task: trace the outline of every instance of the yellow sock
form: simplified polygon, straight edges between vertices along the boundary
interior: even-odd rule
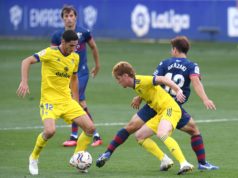
[[[164,141],[164,143],[167,147],[171,153],[179,163],[184,163],[182,162],[186,161],[184,156],[177,142],[171,137],[167,137]]]
[[[164,158],[164,154],[163,152],[153,140],[149,138],[146,138],[148,139],[138,141],[138,145],[139,144],[149,152],[155,156],[160,160],[162,160],[163,156]]]
[[[36,141],[35,146],[32,153],[31,154],[31,158],[34,159],[38,159],[40,154],[40,153],[45,146],[47,142],[48,141],[43,138],[43,133],[40,133],[38,136]]]
[[[75,152],[73,153],[76,153],[80,151],[85,151],[90,143],[91,143],[92,137],[93,136],[89,136],[84,133],[86,132],[82,132],[79,137],[77,141],[77,145],[75,149]]]

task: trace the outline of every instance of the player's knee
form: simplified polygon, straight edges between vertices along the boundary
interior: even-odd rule
[[[195,122],[191,121],[182,129],[182,130],[191,135],[192,136],[201,134],[200,133],[200,132]]]
[[[157,137],[161,140],[163,141],[166,140],[167,136],[168,138],[169,132],[170,131],[166,131],[162,130],[157,132]]]
[[[51,128],[50,130],[49,128],[44,130],[44,137],[45,135],[46,139],[49,139],[54,136],[55,132],[56,132],[55,129]]]
[[[93,123],[92,125],[88,126],[85,131],[87,135],[93,135],[93,133],[94,133],[96,129]]]
[[[138,132],[136,132],[135,135],[135,137],[138,143],[140,140],[144,140],[145,139],[142,133]]]

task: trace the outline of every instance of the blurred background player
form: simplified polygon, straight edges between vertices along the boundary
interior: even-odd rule
[[[125,142],[129,136],[139,129],[148,121],[153,128],[153,132],[157,133],[157,137],[164,143],[171,153],[180,164],[180,168],[177,174],[182,174],[192,170],[194,166],[187,162],[177,142],[171,136],[180,118],[182,113],[180,107],[168,93],[159,85],[163,84],[170,87],[175,91],[176,97],[179,101],[183,102],[185,99],[183,92],[178,85],[177,85],[171,80],[166,77],[162,76],[148,76],[136,75],[134,70],[132,66],[127,62],[122,61],[116,64],[113,68],[112,72],[119,85],[125,88],[129,87],[130,88],[134,89],[138,96],[140,96],[157,114],[153,119],[147,118],[147,120],[142,120],[136,113],[131,120],[125,127],[118,131],[114,138],[108,146],[106,151],[97,159],[96,164],[98,167],[102,167],[109,159],[116,148]]]
[[[199,66],[195,63],[191,61],[187,58],[187,54],[189,50],[190,46],[189,41],[186,36],[179,36],[171,40],[171,58],[166,59],[161,62],[154,73],[155,76],[165,76],[172,80],[182,89],[186,99],[183,103],[176,100],[175,95],[176,94],[169,86],[162,85],[165,90],[175,99],[180,106],[182,110],[182,116],[176,128],[191,135],[191,146],[197,157],[198,165],[198,170],[216,170],[220,168],[207,162],[206,159],[205,148],[201,134],[193,118],[186,112],[182,106],[188,99],[190,95],[190,83],[192,82],[193,87],[196,93],[200,98],[204,104],[207,109],[215,110],[216,109],[215,105],[212,100],[209,99],[200,80],[200,73]],[[161,169],[169,167],[169,159],[163,160],[164,153],[159,149],[154,141],[148,138],[153,134],[152,130],[145,125],[141,129],[137,131],[136,136],[137,141],[141,145],[148,151],[155,155],[159,159],[161,160]],[[143,119],[151,118],[154,114],[152,108],[151,110],[147,104],[138,112],[139,117]],[[138,109],[141,101],[138,97],[135,97],[132,106]],[[150,146],[142,145],[143,141],[150,142]],[[152,112],[148,112],[149,109]]]
[[[95,42],[89,30],[86,29],[82,27],[76,26],[77,18],[77,13],[76,9],[72,6],[64,6],[61,12],[61,17],[63,20],[65,28],[54,33],[51,40],[51,45],[54,46],[59,46],[61,42],[62,33],[66,30],[74,30],[77,34],[79,38],[78,43],[76,50],[76,51],[80,56],[80,60],[78,73],[79,85],[79,102],[80,104],[87,113],[89,116],[91,120],[93,118],[89,112],[86,102],[85,92],[87,85],[89,77],[89,71],[87,63],[87,57],[86,44],[88,44],[92,52],[95,64],[95,67],[92,68],[91,73],[91,74],[93,78],[96,76],[100,69],[99,56],[98,50]],[[70,139],[64,142],[62,145],[68,147],[77,145],[78,128],[77,124],[73,123],[72,123]],[[98,132],[96,130],[93,136],[93,141],[92,146],[98,146],[102,144],[103,143],[101,138]]]
[[[58,118],[63,118],[66,123],[70,123],[74,122],[84,130],[80,135],[75,150],[75,154],[79,151],[85,151],[92,140],[92,136],[95,130],[94,124],[87,114],[79,104],[78,101],[78,78],[77,74],[78,68],[78,64],[80,59],[78,54],[74,52],[78,42],[78,36],[73,30],[66,30],[62,36],[62,42],[59,47],[49,47],[23,60],[21,68],[21,81],[17,92],[18,96],[26,97],[24,96],[30,93],[28,84],[30,65],[41,62],[42,63],[41,74],[42,79],[41,84],[40,112],[44,128],[42,133],[39,134],[36,140],[35,146],[29,158],[29,171],[31,175],[38,175],[38,160],[41,152],[46,145],[49,139],[53,137],[56,130],[56,126],[55,124]],[[70,164],[75,165],[71,160],[70,158]],[[72,87],[70,91],[69,85]]]

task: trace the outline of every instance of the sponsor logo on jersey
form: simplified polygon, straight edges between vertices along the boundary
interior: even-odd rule
[[[56,74],[55,72],[56,76],[66,78],[70,78],[70,75],[68,73],[60,72],[56,72]]]

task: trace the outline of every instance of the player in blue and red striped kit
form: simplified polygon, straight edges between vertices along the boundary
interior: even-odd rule
[[[61,12],[61,18],[63,19],[65,28],[57,31],[53,34],[51,41],[52,46],[58,46],[62,43],[61,42],[62,35],[65,30],[74,30],[77,34],[79,38],[78,44],[76,49],[76,53],[78,53],[80,57],[80,61],[78,69],[79,91],[79,102],[80,104],[89,116],[92,120],[92,118],[88,110],[86,102],[85,92],[89,77],[89,71],[87,63],[87,53],[86,49],[87,43],[90,48],[92,52],[95,64],[95,67],[92,68],[91,73],[92,77],[95,77],[100,69],[99,56],[98,50],[95,42],[89,30],[86,29],[82,27],[76,26],[77,18],[77,13],[76,9],[72,6],[64,6]],[[74,122],[72,125],[72,131],[70,137],[70,139],[64,142],[63,145],[66,146],[76,146],[77,142],[78,132],[78,127]],[[92,146],[98,146],[102,144],[102,140],[98,132],[95,131]]]
[[[200,98],[204,104],[207,109],[215,110],[216,109],[215,105],[212,100],[210,100],[206,94],[202,84],[200,80],[201,76],[200,75],[199,66],[195,63],[191,61],[187,58],[187,53],[190,47],[188,39],[184,36],[179,36],[171,40],[172,47],[171,52],[172,57],[164,60],[159,64],[154,73],[154,75],[161,76],[165,76],[169,78],[175,82],[182,90],[187,99],[182,103],[178,101],[177,102],[180,106],[182,110],[182,117],[178,123],[176,128],[187,133],[191,136],[191,146],[197,157],[198,165],[198,170],[215,170],[220,168],[211,164],[206,161],[205,149],[202,136],[195,122],[191,116],[185,111],[182,106],[188,99],[190,95],[190,84],[191,82],[196,93]],[[153,140],[149,138],[153,133],[150,128],[145,124],[141,129],[137,131],[136,136],[138,143],[144,147],[148,151],[155,155],[159,159],[161,160],[161,170],[166,170],[172,166],[172,160],[167,157],[154,142]],[[154,117],[155,113],[147,104],[136,114],[143,119]],[[176,93],[172,89],[167,86],[162,86],[176,101]],[[132,106],[138,109],[141,102],[140,98],[136,97],[133,99]],[[147,146],[142,144],[146,140],[147,143],[151,143]]]

